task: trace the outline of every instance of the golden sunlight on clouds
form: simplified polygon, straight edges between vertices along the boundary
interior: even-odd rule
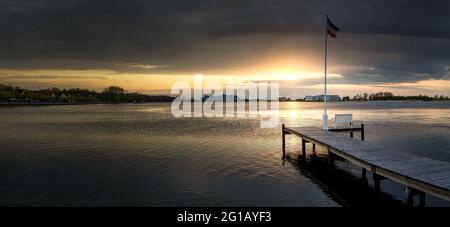
[[[141,74],[121,73],[111,70],[26,70],[0,69],[0,83],[34,89],[39,88],[57,87],[62,88],[85,88],[99,91],[108,86],[120,86],[131,92],[136,91],[144,93],[159,93],[168,94],[173,84],[180,81],[184,81],[192,84],[194,75],[190,74]],[[308,71],[309,67],[296,66],[293,62],[286,61],[265,65],[257,65],[243,69],[238,69],[232,72],[212,73],[203,75],[204,82],[214,82],[220,84],[231,83],[237,85],[241,83],[248,82],[280,81],[282,83],[281,92],[285,95],[292,97],[303,97],[304,95],[321,94],[323,90],[323,72]],[[333,84],[333,80],[331,80],[329,86],[330,93],[345,96],[352,96],[358,93],[369,93],[389,91],[401,95],[415,95],[419,94],[430,95],[450,95],[450,81],[446,80],[428,80],[411,83],[389,83],[373,85],[374,84]],[[329,79],[338,78],[344,77],[338,74],[329,74]],[[316,84],[308,85],[314,80]]]
[[[129,65],[132,67],[138,68],[149,69],[154,69],[167,67],[167,65],[150,65],[135,63]]]
[[[271,73],[251,74],[243,74],[221,75],[203,75],[206,80],[210,81],[226,83],[226,82],[231,83],[235,83],[251,81],[257,82],[260,81],[299,81],[313,79],[319,79],[323,78],[323,73],[305,72],[288,72],[284,73],[275,72]],[[343,75],[335,74],[328,74],[329,78],[341,78]],[[187,76],[183,76],[187,79],[193,75],[189,75]]]
[[[204,76],[211,80],[227,82],[232,81],[232,82],[241,81],[298,81],[315,79],[319,79],[323,78],[323,70],[315,64],[311,62],[311,59],[306,59],[299,55],[285,54],[283,55],[258,58],[258,61],[247,66],[225,71],[221,70],[210,70],[204,73]],[[329,78],[341,78],[343,75],[328,73]]]
[[[153,91],[170,90],[173,84],[180,81],[192,82],[193,74],[184,73],[174,74],[166,74],[122,73],[107,69],[89,70],[60,70],[56,69],[38,70],[30,70],[0,69],[0,83],[8,83],[29,88],[39,88],[50,87],[71,88],[78,87],[99,90],[112,85],[121,86],[130,91],[150,92]],[[214,82],[221,84],[228,83],[239,83],[251,81],[282,81],[301,82],[302,80],[319,79],[323,77],[323,72],[315,73],[309,63],[303,63],[309,61],[301,61],[300,56],[276,57],[271,57],[247,66],[231,70],[209,71],[204,73],[204,80]],[[161,65],[153,65],[131,64],[131,67],[151,69],[168,67]],[[336,74],[330,74],[329,78],[339,78],[343,76]]]
[[[163,75],[144,75],[120,73],[110,70],[22,70],[2,69],[0,72],[0,83],[9,84],[16,86],[21,86],[35,89],[39,87],[42,88],[49,87],[72,88],[77,88],[75,87],[99,90],[112,85],[122,86],[130,90],[150,90],[169,89],[174,81],[178,80],[180,78]]]

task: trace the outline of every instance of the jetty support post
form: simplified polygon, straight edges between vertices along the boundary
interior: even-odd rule
[[[335,159],[334,154],[330,151],[330,147],[326,148],[328,149],[328,166],[330,171],[334,171],[335,165],[334,166]]]
[[[306,140],[302,138],[302,155],[305,160],[306,157],[306,145],[307,141]]]
[[[367,170],[364,168],[362,168],[362,178],[367,179]]]
[[[389,179],[387,178],[382,176],[377,174],[378,173],[373,173],[374,188],[376,193],[377,193],[377,194],[381,192],[381,181],[384,180]]]
[[[350,123],[350,129],[351,129],[350,133],[350,137],[353,138],[354,136],[353,129],[353,125],[354,124]]]
[[[285,141],[286,143],[285,138],[286,135],[285,130],[285,124],[282,124],[282,146],[283,158],[282,156],[283,160],[286,158],[285,152],[286,154],[286,146]]]
[[[425,207],[425,193],[410,187],[406,187],[405,190],[405,205],[408,207],[414,207],[414,196],[419,196],[419,207]]]
[[[365,139],[365,125],[363,124],[361,124],[361,141],[364,141]],[[367,179],[367,171],[364,167],[362,170],[362,178]]]
[[[363,124],[361,124],[361,140],[364,141],[365,141],[365,125]]]
[[[381,184],[380,180],[381,181],[379,177],[380,176],[375,173],[373,173],[374,188],[376,193],[379,193],[381,190]]]
[[[381,192],[381,183],[382,177],[379,175],[375,173],[373,173],[374,188],[376,193],[377,193],[377,194]]]

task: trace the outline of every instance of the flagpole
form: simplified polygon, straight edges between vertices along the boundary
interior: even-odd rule
[[[324,53],[325,58],[324,77],[324,106],[323,125],[323,129],[327,131],[328,131],[328,124],[327,105],[327,52],[328,40],[327,42],[328,36],[328,30],[327,32],[328,26],[328,15],[326,15],[325,26],[325,55]]]

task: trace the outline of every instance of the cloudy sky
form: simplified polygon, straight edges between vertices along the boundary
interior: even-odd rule
[[[98,90],[109,85],[120,85],[128,90],[150,93],[163,93],[168,91],[174,82],[182,80],[189,81],[193,74],[202,74],[208,79],[224,82],[261,81],[275,80],[282,83],[281,93],[286,96],[299,97],[309,94],[320,94],[322,90],[325,19],[327,13],[341,29],[337,39],[329,39],[329,71],[332,94],[351,95],[364,92],[391,91],[398,94],[439,94],[450,95],[450,1],[426,0],[421,1],[405,0],[327,0],[100,0],[0,0],[0,83],[32,88],[57,87],[80,87]]]

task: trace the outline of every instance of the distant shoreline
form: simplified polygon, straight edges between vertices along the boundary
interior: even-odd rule
[[[43,102],[39,103],[19,102],[0,102],[0,107],[17,107],[24,106],[22,107],[33,106],[64,106],[87,105],[106,105],[135,104],[140,104],[163,103],[172,103],[165,101],[155,101],[153,102],[127,102],[119,103],[105,102],[85,103],[79,102],[81,103],[71,103],[63,102],[59,103]],[[434,102],[450,102],[446,100],[433,100],[429,101],[421,100],[377,100],[379,101],[371,100],[366,101],[362,100],[363,101],[350,101],[328,102],[331,103],[378,103],[401,102],[427,102],[425,103]],[[298,101],[292,100],[294,101],[280,101],[280,103],[323,103],[323,101]]]
[[[127,103],[110,103],[106,102],[86,103],[53,103],[47,102],[37,103],[17,102],[0,102],[0,107],[14,107],[25,106],[23,107],[30,106],[65,106],[84,105],[100,105],[109,104],[113,105],[124,104],[140,104],[159,103],[171,103],[169,102],[165,102],[161,101],[155,102],[157,101],[153,102],[143,102],[135,103],[131,102]]]
[[[337,101],[333,102],[329,101],[328,103],[355,103],[374,102],[450,102],[449,100],[351,100],[349,101]],[[293,100],[295,101],[284,101],[287,102],[295,102],[312,103],[323,103],[323,101],[297,101]]]

